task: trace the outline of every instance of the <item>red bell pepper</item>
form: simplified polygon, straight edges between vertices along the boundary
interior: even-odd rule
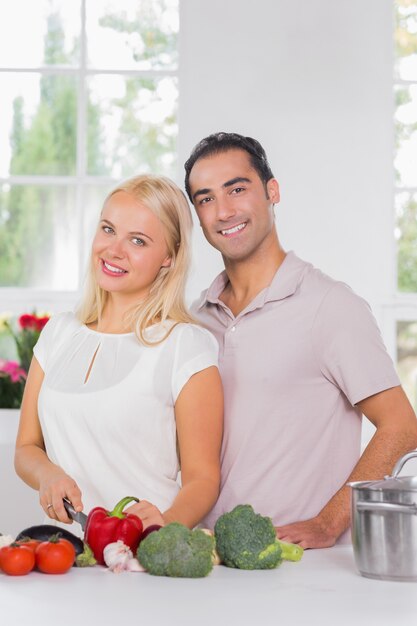
[[[137,515],[123,513],[123,509],[129,502],[133,501],[140,502],[136,497],[125,497],[118,503],[112,511],[108,511],[102,507],[96,507],[91,510],[88,516],[86,524],[84,537],[85,541],[90,547],[98,563],[104,564],[103,551],[108,544],[120,540],[132,550],[134,555],[138,546],[143,529],[143,525],[141,520]]]

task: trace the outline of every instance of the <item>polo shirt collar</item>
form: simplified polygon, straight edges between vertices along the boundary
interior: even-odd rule
[[[301,281],[306,268],[310,265],[298,257],[293,251],[289,251],[286,256],[283,262],[278,269],[268,288],[264,291],[267,291],[265,302],[269,301],[280,300],[293,295],[296,291]]]
[[[293,295],[297,289],[300,283],[305,270],[309,264],[301,260],[293,251],[289,251],[273,278],[269,286],[261,291],[244,311],[246,312],[262,307],[267,302],[281,300]],[[206,292],[198,308],[202,308],[206,303],[217,304],[221,303],[219,297],[227,285],[228,279],[225,269],[216,277]]]

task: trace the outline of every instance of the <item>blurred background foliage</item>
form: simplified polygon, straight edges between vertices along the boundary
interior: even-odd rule
[[[39,85],[39,101],[36,109],[30,116],[26,114],[23,96],[15,97],[13,104],[13,118],[10,139],[11,149],[10,176],[75,176],[77,172],[77,140],[84,142],[86,169],[81,175],[115,177],[125,177],[141,171],[152,171],[170,175],[174,174],[177,130],[176,110],[170,111],[156,123],[140,112],[146,109],[159,87],[161,79],[125,75],[124,96],[118,95],[105,102],[94,96],[86,83],[86,137],[77,137],[77,75],[48,71],[40,74]],[[0,287],[36,287],[55,255],[51,247],[58,244],[53,234],[60,223],[71,223],[75,191],[36,184],[18,184],[3,185],[0,192]],[[100,26],[128,37],[132,33],[130,52],[133,62],[139,58],[159,69],[177,64],[177,32],[158,27],[165,8],[164,0],[137,2],[136,16],[128,16],[122,9],[110,12],[100,18]],[[72,67],[78,64],[80,40],[75,38],[71,49],[66,53],[65,31],[59,12],[52,11],[48,16],[43,48],[43,64],[47,69],[55,66]],[[119,121],[111,148],[106,143],[107,132],[106,125],[109,117]]]
[[[402,292],[417,292],[417,136],[417,2],[413,0],[395,0],[395,41],[396,75],[398,82],[395,86],[395,150],[398,155],[402,147],[412,142],[414,146],[414,169],[415,173],[413,182],[416,186],[416,191],[410,188],[409,183],[397,163],[395,167],[395,181],[397,189],[396,206],[397,272],[397,280],[398,290]],[[401,187],[408,190],[401,191]]]

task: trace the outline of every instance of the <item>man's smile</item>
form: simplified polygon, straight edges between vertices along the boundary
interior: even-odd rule
[[[243,222],[239,224],[238,224],[227,229],[221,230],[220,232],[222,235],[227,237],[232,236],[239,232],[245,228],[247,224],[247,222]]]

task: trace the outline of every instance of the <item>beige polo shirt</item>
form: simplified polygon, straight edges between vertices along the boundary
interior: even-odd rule
[[[225,425],[222,449],[222,476],[220,497],[204,523],[212,528],[219,515],[239,504],[251,503],[257,512],[272,517],[275,526],[308,519],[317,514],[347,479],[360,454],[361,424],[362,415],[355,404],[373,394],[400,384],[391,359],[388,355],[375,320],[367,303],[344,284],[334,280],[289,252],[269,285],[236,318],[219,297],[227,282],[226,272],[221,273],[193,306],[193,313],[215,336],[219,344],[219,365],[225,392]]]

